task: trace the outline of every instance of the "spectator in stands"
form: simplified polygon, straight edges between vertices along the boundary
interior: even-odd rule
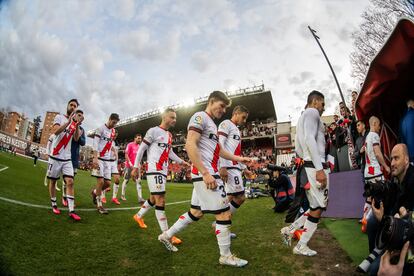
[[[356,91],[352,91],[351,96],[352,97],[351,104],[351,115],[355,117],[355,104],[358,96],[358,92]]]
[[[369,242],[370,253],[375,247],[375,238],[379,229],[380,223],[384,216],[392,216],[396,215],[403,216],[410,211],[414,211],[414,166],[410,164],[407,146],[404,144],[398,144],[393,147],[391,155],[392,181],[391,187],[392,191],[389,193],[393,200],[389,200],[395,204],[385,210],[382,201],[380,204],[380,208],[375,208],[375,202],[372,202],[373,215],[368,220],[367,231]],[[371,266],[370,271],[370,275],[376,275],[379,265],[379,258],[377,258]]]
[[[414,99],[412,98],[411,98],[407,100],[407,105],[408,109],[401,122],[400,130],[400,134],[401,142],[407,145],[410,159],[410,162],[414,162]]]
[[[363,171],[364,171],[365,165],[365,140],[368,133],[366,130],[365,124],[363,121],[359,120],[357,123],[357,130],[359,135],[357,139],[356,139],[354,151],[354,156],[356,160],[358,167],[359,168]]]

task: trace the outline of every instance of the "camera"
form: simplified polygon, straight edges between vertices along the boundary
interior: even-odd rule
[[[363,196],[366,197],[371,197],[371,199],[375,200],[375,208],[379,209],[380,207],[380,203],[382,202],[384,206],[384,209],[388,209],[391,205],[392,204],[391,200],[391,182],[383,180],[378,180],[380,181],[371,182],[367,182],[364,187],[365,192],[364,192]]]
[[[385,217],[382,221],[380,226],[380,230],[376,237],[376,246],[378,249],[391,250],[401,250],[403,246],[407,241],[414,242],[414,233],[413,212],[411,212],[403,218],[397,218],[390,216]]]

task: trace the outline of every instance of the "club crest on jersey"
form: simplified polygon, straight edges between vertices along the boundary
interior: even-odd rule
[[[194,118],[194,122],[199,125],[203,124],[202,123],[202,117],[199,115]]]

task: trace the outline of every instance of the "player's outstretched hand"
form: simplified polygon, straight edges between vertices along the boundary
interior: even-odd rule
[[[217,188],[217,184],[214,177],[209,174],[210,173],[205,173],[203,176],[203,180],[205,183],[207,187],[207,189],[215,190]]]
[[[380,267],[378,273],[379,276],[401,276],[403,271],[406,256],[409,249],[409,241],[407,241],[404,245],[401,251],[399,261],[396,265],[391,264],[390,259],[391,261],[391,253],[387,250],[383,256],[381,258]]]
[[[227,183],[228,177],[228,172],[226,168],[222,167],[223,168],[220,168],[219,174],[224,183]]]
[[[247,157],[240,156],[239,158],[240,158],[238,162],[245,163],[243,164],[248,164],[252,162],[253,160],[251,158]]]
[[[74,110],[70,115],[68,119],[68,123],[71,123],[72,122],[74,117],[75,117],[76,114]]]

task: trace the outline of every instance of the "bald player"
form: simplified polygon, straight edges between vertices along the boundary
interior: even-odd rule
[[[366,138],[365,143],[365,152],[366,164],[365,168],[364,175],[365,180],[370,182],[383,179],[383,174],[381,170],[381,165],[385,170],[389,175],[390,171],[390,167],[386,164],[385,159],[382,153],[379,134],[381,129],[381,125],[380,121],[377,117],[373,116],[369,119],[370,131]]]

